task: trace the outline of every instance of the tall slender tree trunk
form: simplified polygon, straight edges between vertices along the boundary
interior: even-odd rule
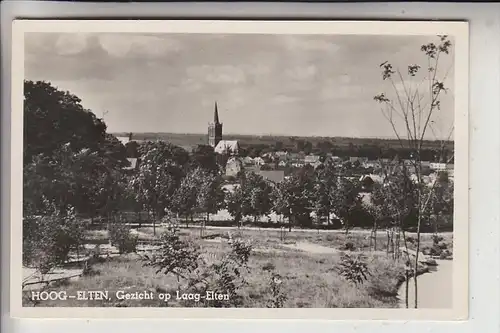
[[[153,214],[153,235],[156,236],[156,224],[157,214],[156,210],[154,210],[152,216]]]
[[[406,269],[406,277],[405,286],[406,284],[405,291],[405,304],[406,308],[409,308],[409,280],[410,276],[409,271],[410,270]]]

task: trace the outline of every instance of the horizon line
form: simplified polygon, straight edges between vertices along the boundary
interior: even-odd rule
[[[338,136],[316,135],[302,135],[280,134],[246,134],[230,133],[226,133],[222,136],[242,136],[265,137],[284,137],[307,138],[335,138],[358,139],[370,139],[402,141],[409,141],[405,138],[398,139],[397,137],[373,137],[365,136],[367,137],[358,136],[360,137],[348,136]],[[123,133],[142,134],[166,134],[189,135],[208,135],[207,133],[201,132],[149,132],[141,131],[137,132],[129,131],[110,131],[109,134],[119,134]],[[453,139],[444,139],[437,138],[433,139],[425,139],[422,141],[440,141],[451,142],[455,143]]]

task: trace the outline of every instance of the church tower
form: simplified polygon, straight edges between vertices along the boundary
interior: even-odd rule
[[[223,124],[219,122],[219,119],[217,102],[215,102],[214,116],[214,120],[213,123],[209,123],[208,132],[208,144],[213,147],[216,147],[218,143],[222,140],[222,128]]]

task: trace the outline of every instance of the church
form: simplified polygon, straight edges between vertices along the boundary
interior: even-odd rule
[[[219,120],[218,107],[217,102],[215,102],[214,111],[214,119],[212,123],[209,123],[208,130],[208,145],[214,148],[214,152],[219,154],[223,154],[228,152],[232,155],[236,155],[238,153],[239,147],[238,141],[234,140],[223,140],[223,124]]]

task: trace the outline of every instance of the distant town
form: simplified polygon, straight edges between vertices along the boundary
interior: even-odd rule
[[[353,138],[305,138],[269,136],[241,136],[240,140],[237,135],[232,135],[227,138],[223,133],[223,124],[220,119],[217,102],[215,102],[213,114],[213,121],[208,124],[208,133],[204,137],[196,134],[140,133],[115,133],[116,138],[127,148],[127,154],[130,165],[126,169],[133,170],[139,167],[140,159],[137,148],[141,143],[149,141],[168,141],[190,152],[198,146],[211,146],[216,155],[226,155],[225,168],[221,171],[225,176],[226,180],[230,181],[241,172],[253,172],[272,182],[281,182],[298,169],[306,167],[316,168],[327,163],[336,167],[342,167],[345,177],[360,179],[367,186],[371,183],[382,183],[384,179],[384,173],[387,167],[401,163],[407,166],[409,172],[414,173],[414,161],[411,150],[399,148],[397,140]],[[435,180],[438,173],[446,172],[449,179],[453,181],[454,171],[454,166],[452,158],[447,161],[447,156],[453,156],[453,141],[428,141],[427,146],[422,152],[421,169],[425,182],[430,184]],[[359,144],[355,145],[356,140]]]

